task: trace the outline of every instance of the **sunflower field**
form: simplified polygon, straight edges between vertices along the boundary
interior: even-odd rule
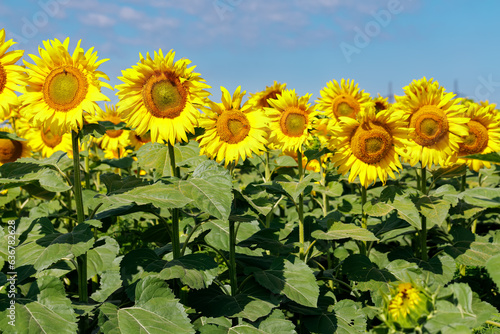
[[[140,55],[137,63],[122,71],[121,83],[113,88],[99,66],[108,59],[99,59],[95,49],[83,50],[79,41],[72,51],[68,40],[45,40],[36,55],[10,49],[14,43],[0,30],[0,202],[0,330],[4,333],[216,334],[367,333],[500,333],[500,112],[493,103],[458,98],[433,79],[422,78],[411,81],[391,104],[386,97],[372,97],[349,78],[329,81],[313,102],[311,93],[301,96],[278,81],[251,95],[239,86],[233,93],[221,86],[221,102],[210,99],[210,86],[187,58],[175,59],[174,51]],[[110,94],[116,94],[118,103],[110,104]]]

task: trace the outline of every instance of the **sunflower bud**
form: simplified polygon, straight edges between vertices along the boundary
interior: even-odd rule
[[[398,285],[397,289],[393,294],[388,302],[387,311],[387,318],[388,322],[397,328],[408,329],[414,328],[418,326],[422,318],[426,318],[432,309],[432,305],[430,299],[425,293],[425,292],[416,287],[411,283],[403,283]]]

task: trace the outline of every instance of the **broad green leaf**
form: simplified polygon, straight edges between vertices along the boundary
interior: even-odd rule
[[[135,299],[136,303],[134,307],[118,309],[118,323],[121,333],[179,333],[194,334],[194,330],[188,318],[183,306],[177,300],[165,281],[156,278],[148,277],[138,282],[135,291]]]
[[[211,220],[201,225],[203,231],[211,230],[205,237],[205,241],[210,245],[220,250],[229,251],[229,222],[221,220]],[[236,244],[245,241],[260,230],[258,222],[254,221],[255,222],[240,224],[236,236]],[[240,249],[237,246],[237,253]]]
[[[324,313],[323,311],[321,315],[305,317],[304,321],[307,328],[313,333],[325,333],[354,334],[366,332],[366,316],[361,310],[361,306],[357,303],[349,299],[345,299],[335,303],[332,312]]]
[[[244,284],[243,288],[237,295],[233,296],[223,293],[220,288],[213,285],[207,289],[193,292],[190,296],[192,306],[206,316],[215,317],[221,317],[242,318],[254,321],[269,314],[275,308],[279,306],[279,299],[275,296],[269,293],[269,291],[256,283],[252,278]]]
[[[468,189],[463,192],[463,196],[464,200],[468,203],[479,207],[494,208],[500,207],[500,188],[485,188],[479,187],[481,188],[474,188]]]
[[[10,188],[30,184],[38,185],[50,192],[63,192],[71,189],[71,186],[66,183],[61,174],[61,173],[49,167],[31,162],[19,162],[20,160],[18,161],[0,166],[0,184],[5,188]]]
[[[314,173],[306,176],[303,180],[299,181],[294,181],[290,176],[286,175],[280,175],[280,179],[285,179],[282,181],[277,181],[277,183],[281,185],[285,192],[296,202],[300,194],[302,194],[308,186],[312,187],[313,182],[319,180],[320,178],[319,174]]]
[[[421,221],[419,213],[415,205],[411,200],[408,195],[403,196],[401,195],[396,195],[393,201],[390,201],[386,203],[382,202],[375,202],[373,203],[369,202],[365,204],[364,209],[367,214],[371,216],[379,217],[384,216],[394,210],[397,210],[399,217],[409,223],[414,227],[421,230]]]
[[[346,224],[339,222],[335,222],[330,228],[327,232],[317,230],[312,233],[312,237],[322,240],[337,240],[341,239],[350,238],[355,240],[370,241],[377,241],[378,239],[373,233],[366,229],[357,226],[353,224]]]
[[[99,161],[102,163],[108,165],[111,167],[123,169],[127,169],[131,167],[134,161],[132,157],[122,157],[124,158],[114,159],[103,159]]]
[[[450,232],[453,237],[453,243],[445,247],[444,251],[455,259],[456,263],[473,266],[485,266],[486,262],[494,255],[500,252],[500,244],[489,242],[486,237],[482,237],[475,235],[467,229],[460,227],[453,227]]]
[[[500,289],[500,254],[497,254],[492,257],[486,262],[486,268],[488,272],[488,273],[499,289]]]
[[[432,176],[434,180],[436,180],[440,178],[452,178],[460,176],[465,175],[467,170],[467,165],[465,164],[457,164],[447,167],[442,167],[432,172]]]
[[[32,284],[26,298],[16,298],[16,304],[15,327],[8,324],[9,318],[7,317],[8,309],[0,313],[0,327],[6,333],[51,333],[72,334],[77,332],[77,318],[70,301],[66,296],[65,290],[62,281],[54,277],[41,277]]]
[[[167,280],[178,278],[180,279],[182,283],[187,285],[193,289],[202,289],[209,286],[218,273],[218,265],[214,260],[214,259],[206,254],[200,253],[189,254],[168,262],[163,266],[161,271],[158,275],[159,278]]]
[[[445,200],[431,196],[422,196],[418,201],[416,205],[421,213],[427,218],[427,229],[429,229],[436,225],[439,226],[446,220],[451,204]]]
[[[292,262],[286,259],[280,258],[276,258],[271,266],[268,270],[256,271],[254,275],[258,283],[276,294],[284,294],[290,299],[301,305],[312,307],[316,307],[319,294],[319,288],[314,275],[312,269],[306,265],[303,261],[296,259]]]
[[[342,195],[343,191],[343,187],[342,183],[335,181],[333,181],[328,183],[326,187],[316,183],[313,184],[313,190],[320,193],[325,193],[327,196],[332,197],[338,197]]]
[[[219,219],[227,220],[231,212],[232,194],[232,180],[229,172],[212,160],[208,160],[197,166],[191,177],[186,180],[181,180],[176,183],[177,188],[185,196],[193,200],[192,204],[196,206],[201,210]]]
[[[105,269],[101,275],[100,280],[100,286],[98,290],[93,293],[90,297],[94,300],[98,302],[103,302],[113,293],[122,287],[122,282],[120,272],[120,263],[123,257],[121,256],[114,259],[112,263]]]
[[[21,192],[21,188],[19,187],[15,187],[13,188],[5,189],[7,192],[3,194],[4,193],[0,193],[0,207],[5,205],[9,203],[15,199],[19,196]]]
[[[480,154],[475,154],[466,156],[463,158],[472,159],[473,159],[485,161],[496,163],[500,163],[500,154],[497,152],[490,152],[492,153]]]
[[[110,237],[105,236],[96,241],[92,249],[87,252],[87,280],[96,275],[99,275],[111,267],[119,251],[119,247],[118,242],[114,239]]]
[[[87,252],[92,246],[94,241],[93,236],[93,232],[91,226],[85,223],[81,223],[75,227],[73,231],[65,234],[57,233],[48,234],[38,238],[32,238],[21,244],[17,249],[16,253],[18,266],[29,265],[33,265],[36,270],[42,270],[63,258],[75,258]]]
[[[292,334],[296,333],[293,323],[285,318],[281,310],[275,310],[271,315],[259,324],[258,328],[246,323],[241,324],[233,327],[229,329],[228,334]]]
[[[134,188],[128,191],[114,195],[100,197],[106,207],[121,205],[122,206],[126,206],[132,203],[139,205],[144,205],[151,204],[163,210],[167,210],[171,208],[180,208],[193,201],[192,199],[185,196],[172,184],[166,184],[159,182],[154,184]]]
[[[153,250],[145,248],[136,249],[129,252],[125,255],[120,264],[121,270],[120,268],[121,277],[123,281],[125,286],[131,285],[132,284],[142,277],[147,276],[151,270],[147,270],[156,262],[164,263],[159,257]],[[160,271],[156,266],[156,273]]]
[[[136,176],[130,176],[123,178],[119,175],[114,173],[105,173],[100,176],[101,183],[104,183],[107,189],[107,195],[114,195],[118,194],[125,193],[135,188],[150,185],[150,182],[144,179],[135,177]]]
[[[363,255],[357,254],[353,254],[344,260],[343,264],[342,269],[349,279],[354,281],[361,282],[368,282],[375,281],[377,286],[381,286],[378,282],[387,285],[399,279],[392,273],[385,268],[378,268],[375,264],[371,262],[369,258]],[[364,287],[369,288],[369,285],[365,284],[364,283]]]
[[[169,160],[168,147],[162,144],[158,143],[149,142],[138,149],[137,153],[138,163],[141,168],[147,170],[153,170],[154,179],[156,180],[164,176],[171,176],[171,169]]]
[[[26,139],[19,137],[14,133],[4,131],[0,131],[0,139],[8,139],[16,141],[26,141]]]

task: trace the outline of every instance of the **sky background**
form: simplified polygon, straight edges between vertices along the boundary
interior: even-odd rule
[[[435,79],[449,91],[478,100],[500,103],[500,46],[498,34],[500,30],[500,1],[426,0],[180,0],[0,0],[0,29],[5,28],[8,37],[18,42],[15,48],[26,50],[25,59],[29,53],[38,54],[37,48],[44,40],[70,37],[70,53],[80,38],[85,51],[94,45],[100,58],[110,58],[99,69],[109,75],[112,86],[121,83],[117,78],[123,70],[137,63],[141,53],[153,52],[161,48],[165,53],[172,48],[176,53],[176,59],[183,57],[188,58],[211,87],[212,99],[220,103],[220,85],[232,92],[239,85],[250,94],[273,84],[275,79],[302,94],[313,93],[312,102],[318,98],[320,90],[331,80],[352,79],[363,89],[372,95],[388,95],[391,82],[393,94],[402,95],[404,86],[424,76]],[[114,92],[104,88],[103,92],[114,102],[118,102]]]

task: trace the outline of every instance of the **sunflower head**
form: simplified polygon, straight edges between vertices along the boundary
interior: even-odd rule
[[[387,306],[387,319],[389,323],[400,329],[412,329],[419,326],[419,320],[428,316],[432,308],[430,300],[426,293],[411,283],[401,283],[392,294]]]
[[[266,89],[260,92],[254,94],[250,94],[251,96],[247,102],[257,108],[261,108],[271,107],[268,101],[270,99],[276,99],[278,95],[282,94],[282,91],[286,89],[286,83],[282,84],[275,81],[272,86],[266,86]]]
[[[39,126],[32,126],[27,130],[25,135],[29,145],[31,149],[35,152],[40,152],[43,157],[49,157],[54,153],[58,151],[62,151],[68,153],[68,156],[72,157],[72,142],[70,133],[58,134],[60,133],[55,133],[48,127],[46,128],[41,125]]]
[[[241,87],[238,87],[232,97],[226,88],[221,87],[222,94],[221,103],[217,103],[209,101],[204,115],[200,120],[200,125],[205,128],[205,133],[196,139],[200,142],[200,154],[204,154],[213,159],[219,162],[224,160],[226,167],[231,161],[237,163],[241,157],[243,161],[253,153],[260,154],[265,150],[267,121],[266,117],[261,109],[256,108],[248,102],[241,106],[242,100],[246,92],[241,92]]]
[[[358,175],[362,186],[367,187],[379,178],[385,184],[388,175],[395,179],[394,171],[398,172],[398,168],[402,169],[400,158],[405,146],[408,142],[408,130],[400,112],[390,109],[376,113],[373,106],[358,114],[357,120],[347,117],[341,117],[339,122],[330,128],[332,135],[330,150],[335,151],[332,161],[338,168],[339,172],[345,175],[349,172],[349,182],[353,182]]]
[[[130,130],[116,129],[108,129],[104,135],[96,140],[97,144],[99,144],[103,150],[110,150],[117,151],[119,147],[124,148],[132,144],[130,140],[131,135]],[[105,110],[98,109],[95,115],[90,117],[90,121],[96,123],[100,121],[107,121],[117,125],[123,122],[121,115],[117,111],[115,106],[110,104],[105,104]]]
[[[369,94],[358,88],[358,84],[355,84],[353,80],[347,79],[349,80],[342,79],[340,84],[335,80],[328,82],[326,87],[325,87],[320,91],[321,97],[317,102],[317,108],[336,122],[338,121],[340,117],[349,117],[355,119],[360,111],[368,107],[372,102]]]
[[[376,112],[380,112],[379,111],[388,109],[390,105],[388,101],[388,97],[384,98],[379,93],[378,96],[371,101],[374,103],[374,104]]]
[[[25,106],[25,113],[35,126],[42,126],[46,128],[50,128],[53,133],[61,134],[73,130],[78,131],[83,125],[84,111],[92,113],[99,109],[96,101],[110,101],[107,97],[101,93],[101,87],[113,88],[108,84],[99,79],[109,79],[106,75],[97,69],[106,59],[97,61],[97,54],[91,47],[86,53],[80,46],[81,41],[78,42],[72,55],[68,52],[69,42],[69,37],[62,43],[57,39],[42,42],[44,47],[39,49],[40,57],[29,55],[35,64],[24,61],[29,75],[28,86],[25,93],[21,98]]]
[[[17,140],[6,138],[0,138],[0,166],[6,163],[14,162],[20,158],[30,156],[30,149],[26,141]],[[4,132],[13,133],[12,129],[7,127],[0,128],[0,132]]]
[[[460,99],[454,99],[454,94],[445,92],[444,88],[432,79],[428,80],[425,77],[419,80],[415,80],[408,86],[404,88],[405,96],[396,96],[395,108],[403,113],[410,130],[411,141],[407,151],[411,157],[409,162],[412,166],[420,161],[422,165],[431,168],[432,165],[445,165],[449,158],[457,154],[463,136],[468,134],[466,125],[469,120],[464,113],[465,108]]]
[[[495,110],[495,105],[490,105],[482,106],[476,103],[470,103],[467,108],[465,114],[470,119],[467,124],[469,129],[468,134],[462,137],[463,141],[459,145],[459,149],[458,156],[451,161],[467,164],[471,170],[478,172],[480,168],[485,167],[490,168],[491,164],[485,161],[463,158],[465,156],[475,154],[482,154],[500,151],[500,115]]]
[[[173,144],[178,141],[188,141],[187,133],[194,133],[194,129],[198,124],[199,112],[196,108],[201,108],[205,103],[205,99],[209,94],[205,89],[210,88],[200,74],[193,71],[194,67],[187,67],[192,62],[186,58],[174,62],[175,53],[171,49],[165,56],[161,49],[154,53],[154,59],[147,52],[146,59],[140,54],[140,61],[132,68],[123,71],[123,77],[118,78],[125,83],[116,86],[120,100],[117,104],[118,110],[127,124],[135,128],[136,133],[141,136],[150,131],[152,141],[157,142],[166,141]]]
[[[297,96],[295,90],[285,90],[277,98],[267,100],[273,108],[265,108],[266,113],[269,117],[270,122],[269,127],[271,131],[271,136],[270,140],[274,143],[276,148],[280,148],[284,151],[291,150],[298,150],[303,151],[303,145],[308,138],[312,129],[313,121],[318,112],[314,111],[314,107],[308,102],[310,98],[311,94],[307,94],[301,97]]]
[[[16,43],[12,40],[5,40],[6,35],[4,29],[0,29],[0,118],[3,119],[10,117],[11,112],[11,108],[15,108],[18,103],[18,98],[15,92],[23,92],[26,81],[25,69],[20,66],[14,64],[20,60],[23,55],[24,51],[20,50],[15,50],[7,52],[8,49]]]

